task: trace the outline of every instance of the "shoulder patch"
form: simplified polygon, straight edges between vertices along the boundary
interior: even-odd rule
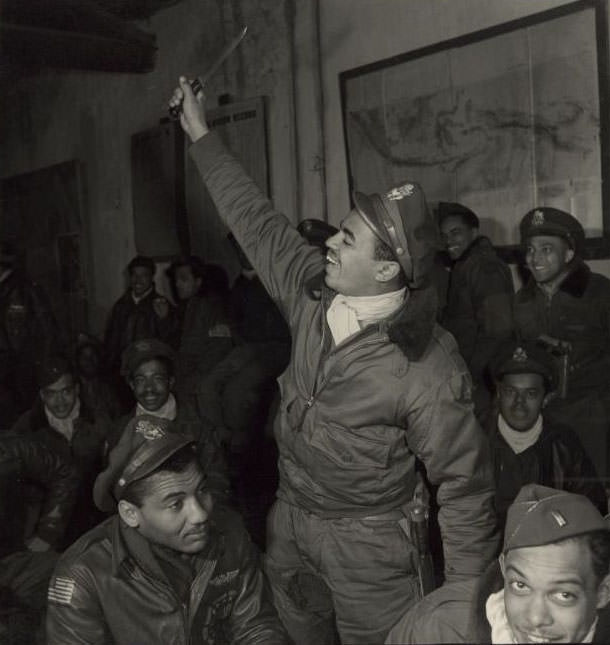
[[[60,577],[58,576],[53,579],[50,584],[47,597],[49,602],[66,605],[70,606],[75,586],[75,582],[72,578]]]
[[[466,374],[456,374],[450,379],[449,384],[455,400],[461,403],[468,403],[472,402],[472,382],[470,376]]]

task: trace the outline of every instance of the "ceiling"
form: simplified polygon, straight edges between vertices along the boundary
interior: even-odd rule
[[[156,51],[155,35],[136,26],[133,21],[148,18],[161,9],[176,4],[182,0],[2,0],[0,7],[0,41],[3,67],[32,69],[49,68],[72,69],[136,73],[148,72],[154,68]]]

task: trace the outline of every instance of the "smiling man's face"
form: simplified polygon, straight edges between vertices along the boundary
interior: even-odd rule
[[[452,260],[456,260],[460,258],[469,247],[478,235],[479,229],[470,227],[460,215],[452,215],[443,219],[440,227],[442,239],[449,255]]]
[[[377,295],[380,291],[380,284],[375,278],[380,262],[374,259],[376,236],[356,210],[352,210],[346,219],[341,223],[340,230],[326,241],[327,248],[325,282],[332,289],[346,296],[364,296]]]
[[[507,620],[518,643],[579,643],[586,636],[594,621],[598,610],[608,602],[608,595],[606,578],[600,582],[594,573],[591,552],[584,539],[569,539],[562,542],[542,546],[518,548],[510,551],[501,559],[504,582],[504,598]]]

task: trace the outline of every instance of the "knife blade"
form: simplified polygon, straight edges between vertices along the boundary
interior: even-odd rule
[[[226,45],[218,56],[214,60],[204,74],[188,81],[195,95],[202,90],[209,79],[220,67],[241,42],[247,33],[247,26],[244,26],[242,30]],[[182,104],[170,107],[169,110],[170,118],[178,119],[182,111]]]

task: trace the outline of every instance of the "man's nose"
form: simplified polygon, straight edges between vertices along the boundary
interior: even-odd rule
[[[542,596],[537,595],[530,599],[528,606],[528,621],[532,627],[537,628],[548,626],[553,623],[552,615],[548,607],[546,599]]]
[[[329,248],[333,249],[333,250],[337,248],[338,241],[339,237],[341,234],[340,230],[339,232],[334,235],[330,237],[325,241],[325,245]]]
[[[194,525],[203,523],[208,520],[211,508],[211,497],[207,494],[201,499],[195,496],[192,497],[188,506],[187,510],[189,522]]]

